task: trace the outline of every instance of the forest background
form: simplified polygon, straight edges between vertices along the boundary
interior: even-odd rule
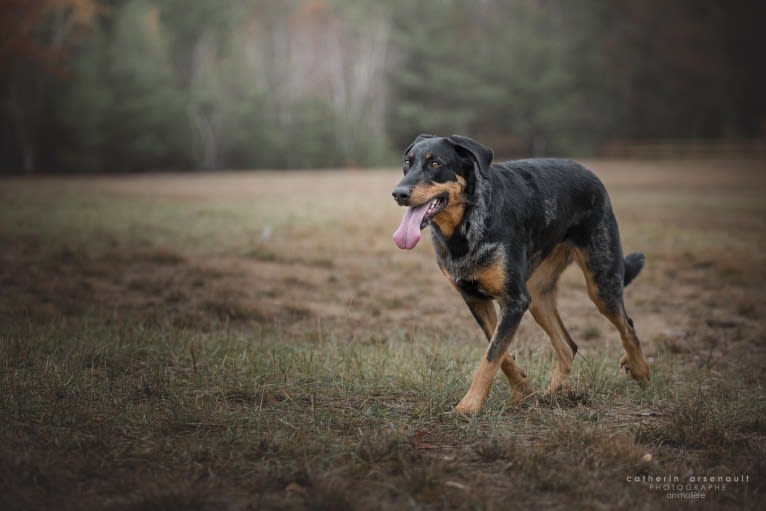
[[[488,143],[502,156],[548,155],[599,156],[604,146],[618,142],[666,140],[763,140],[766,129],[766,73],[761,62],[765,39],[760,24],[766,15],[763,2],[752,1],[576,0],[568,2],[512,0],[441,0],[377,2],[366,0],[4,0],[0,22],[0,172],[126,172],[160,170],[351,167],[392,165],[401,149],[419,132],[464,133]]]

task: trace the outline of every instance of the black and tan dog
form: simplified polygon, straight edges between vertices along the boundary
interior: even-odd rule
[[[529,391],[526,377],[507,350],[524,313],[528,309],[550,338],[557,361],[549,387],[551,393],[566,386],[577,346],[564,327],[556,307],[557,281],[562,271],[574,260],[584,272],[590,298],[619,331],[625,351],[620,363],[633,378],[641,382],[649,380],[649,366],[643,354],[631,319],[626,313],[623,301],[623,289],[640,271],[644,262],[643,255],[635,252],[623,258],[618,228],[606,190],[597,177],[579,163],[560,159],[530,159],[492,164],[493,153],[490,148],[464,136],[439,137],[423,133],[405,150],[403,163],[404,177],[392,192],[397,203],[409,207],[393,238],[399,248],[411,249],[419,242],[421,229],[430,224],[439,268],[460,293],[489,340],[489,345],[468,391],[455,408],[461,415],[476,413],[481,409],[498,369],[502,369],[516,394]],[[493,300],[499,304],[499,322]]]

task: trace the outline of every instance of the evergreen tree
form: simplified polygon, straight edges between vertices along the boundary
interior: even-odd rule
[[[191,163],[185,147],[189,139],[187,118],[183,107],[186,97],[173,71],[167,35],[157,6],[144,0],[131,0],[115,12],[114,31],[108,50],[108,73],[113,94],[113,103],[110,110],[108,147],[110,159],[120,170],[174,168],[188,168]]]
[[[102,153],[110,128],[107,124],[112,103],[112,92],[108,85],[105,73],[106,65],[104,37],[101,28],[94,28],[95,32],[86,40],[73,57],[70,66],[70,76],[64,81],[57,105],[56,115],[60,128],[59,136],[62,141],[57,158],[64,169],[75,172],[93,172],[102,171],[110,165],[109,156]]]
[[[419,132],[470,134],[494,147],[499,156],[593,154],[604,142],[664,138],[762,137],[766,125],[765,68],[756,64],[765,33],[757,27],[765,4],[749,0],[728,7],[713,0],[656,0],[536,2],[525,0],[437,0],[376,2],[372,0],[255,0],[228,2],[213,0],[67,0],[27,2],[14,0],[0,14],[0,168],[10,171],[137,171],[159,169],[275,168],[392,164],[391,148],[401,149]]]

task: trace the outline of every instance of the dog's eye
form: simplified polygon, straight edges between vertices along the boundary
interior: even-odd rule
[[[410,160],[409,158],[405,158],[403,161],[403,165],[406,167],[408,167],[410,164]]]
[[[438,168],[441,164],[437,161],[432,161],[430,165],[433,168]]]

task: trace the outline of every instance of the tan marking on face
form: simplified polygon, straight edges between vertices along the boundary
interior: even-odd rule
[[[425,155],[425,159],[427,160],[432,158],[432,153],[428,152]]]
[[[413,188],[411,196],[411,203],[417,205],[421,205],[432,199],[438,194],[446,192],[448,196],[448,205],[431,220],[439,229],[444,236],[451,237],[455,230],[462,220],[465,209],[465,199],[464,192],[466,185],[465,179],[461,176],[457,176],[457,181],[451,181],[443,183],[419,184]]]

